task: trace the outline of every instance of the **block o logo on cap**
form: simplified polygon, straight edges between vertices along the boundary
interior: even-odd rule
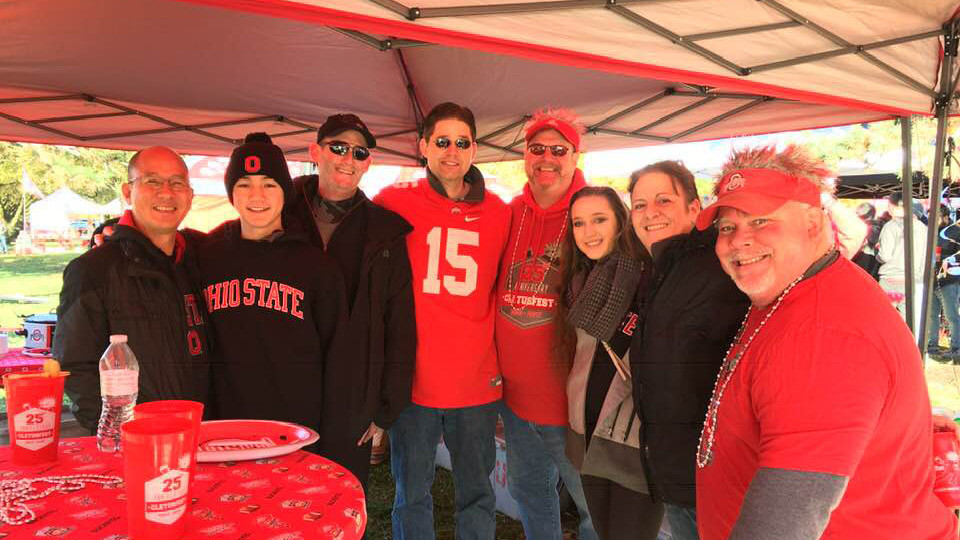
[[[724,192],[729,192],[745,186],[745,179],[742,174],[738,173],[733,173],[729,178],[727,183],[724,187]]]
[[[254,155],[250,155],[245,158],[244,163],[244,168],[247,173],[255,173],[259,171],[261,167],[261,161],[259,157]]]

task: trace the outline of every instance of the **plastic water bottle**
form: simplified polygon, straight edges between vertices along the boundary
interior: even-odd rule
[[[110,344],[100,359],[99,368],[102,402],[102,411],[97,430],[97,446],[100,451],[111,453],[121,450],[121,438],[120,425],[133,418],[133,411],[138,395],[138,385],[139,365],[133,352],[127,344],[127,335],[110,335]]]

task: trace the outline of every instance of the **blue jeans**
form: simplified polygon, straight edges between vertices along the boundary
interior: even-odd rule
[[[665,517],[670,526],[671,532],[671,540],[700,540],[697,529],[696,520],[696,509],[669,504],[665,504]]]
[[[929,321],[930,331],[928,341],[928,348],[937,346],[939,341],[940,321],[941,310],[945,312],[945,317],[948,323],[950,336],[950,349],[955,350],[960,349],[960,312],[958,312],[958,295],[960,295],[960,283],[953,283],[936,287],[932,299],[932,307]]]
[[[392,517],[393,540],[434,540],[432,486],[435,474],[436,450],[442,437],[450,453],[455,493],[456,540],[493,540],[495,533],[495,497],[490,478],[496,462],[495,433],[500,401],[483,405],[448,409],[432,408],[411,404],[403,411],[389,431],[391,451],[391,466],[396,485],[396,491]]]
[[[507,460],[507,478],[509,491],[518,504],[526,538],[530,540],[561,540],[563,536],[560,517],[559,498],[557,490],[558,478],[562,479],[578,510],[580,517],[578,540],[598,540],[587,506],[579,474],[565,454],[566,427],[544,425],[524,420],[516,416],[505,403],[500,412],[504,422]]]

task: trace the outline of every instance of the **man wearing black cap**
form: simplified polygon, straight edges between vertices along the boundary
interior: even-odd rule
[[[346,356],[350,363],[328,363],[324,376],[323,406],[343,412],[336,419],[321,426],[320,451],[327,457],[345,466],[365,484],[368,478],[371,440],[382,436],[410,401],[416,340],[410,266],[404,237],[412,228],[402,217],[371,202],[357,186],[371,164],[370,149],[376,147],[376,140],[362,121],[353,114],[335,114],[318,129],[317,142],[310,145],[310,154],[319,174],[295,178],[293,199],[287,201],[287,210],[304,224],[311,239],[335,259],[343,274],[347,294],[349,343],[351,347]]]

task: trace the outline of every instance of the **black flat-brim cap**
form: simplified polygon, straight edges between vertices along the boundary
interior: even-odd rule
[[[336,114],[331,116],[318,128],[317,135],[317,142],[321,142],[325,138],[337,135],[346,131],[351,130],[359,132],[364,138],[368,148],[376,148],[376,139],[359,117],[352,114]]]

